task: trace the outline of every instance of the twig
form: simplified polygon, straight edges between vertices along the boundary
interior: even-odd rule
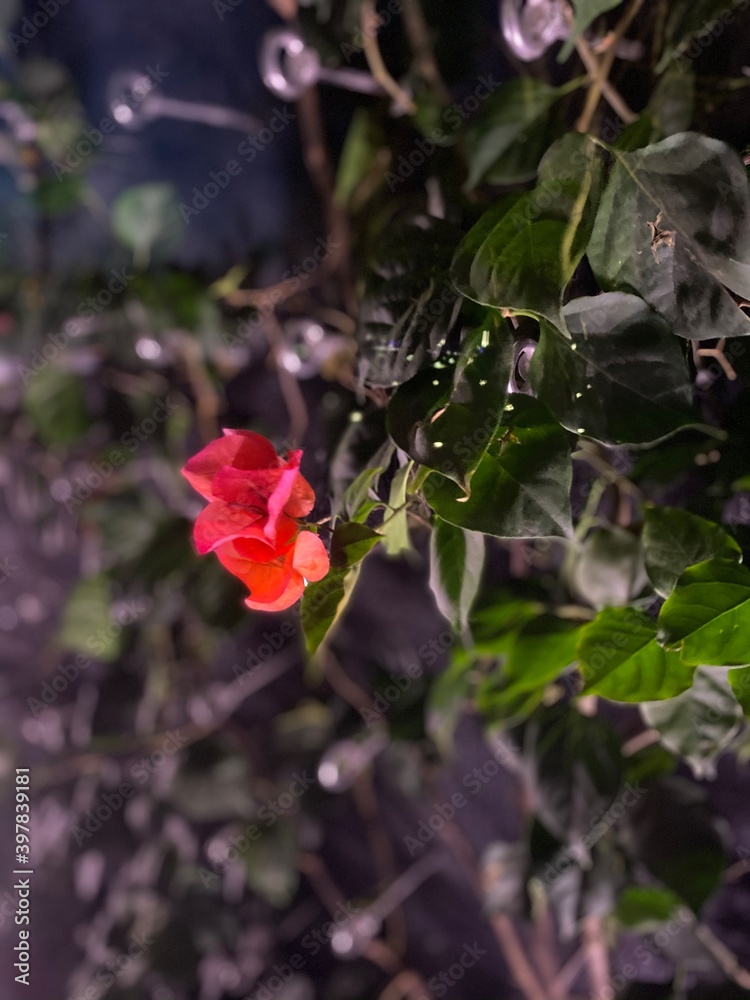
[[[178,350],[185,367],[187,377],[194,391],[196,404],[196,413],[201,436],[204,441],[209,441],[218,436],[218,415],[220,411],[220,399],[204,363],[200,348],[188,334],[181,333],[178,342]]]
[[[527,957],[513,922],[506,914],[496,913],[491,916],[491,924],[496,937],[507,960],[513,977],[527,1000],[549,1000],[544,988],[538,979]]]
[[[601,93],[613,109],[625,123],[630,123],[636,120],[638,116],[627,104],[619,93],[609,80],[601,80]],[[600,75],[600,63],[594,54],[585,38],[579,36],[575,43],[576,49],[593,82]],[[579,128],[580,132],[588,130]]]
[[[447,106],[451,103],[451,96],[443,80],[436,60],[428,26],[419,0],[410,0],[402,7],[402,15],[406,33],[415,56],[416,64],[424,79],[432,88],[439,101]]]
[[[608,49],[600,61],[598,70],[588,90],[584,107],[575,128],[580,132],[588,132],[596,109],[603,91],[603,85],[607,81],[616,56],[617,42],[624,36],[645,0],[634,0],[611,34],[611,41]]]
[[[583,947],[592,991],[598,996],[605,996],[610,987],[609,976],[609,960],[606,943],[604,936],[601,916],[589,916],[584,918],[582,925]]]
[[[378,1000],[422,1000],[427,997],[432,1000],[433,995],[420,976],[412,970],[405,969],[394,977],[379,996]]]
[[[266,328],[272,348],[272,355],[275,365],[280,387],[288,412],[290,423],[287,441],[292,445],[297,445],[301,443],[309,423],[309,413],[297,378],[283,366],[281,359],[281,353],[284,346],[284,336],[280,325],[274,314],[270,314],[266,319]]]
[[[373,77],[407,114],[415,115],[417,108],[412,98],[398,83],[392,76],[386,66],[381,55],[377,39],[377,30],[380,22],[375,7],[375,0],[362,0],[361,11],[362,47]]]

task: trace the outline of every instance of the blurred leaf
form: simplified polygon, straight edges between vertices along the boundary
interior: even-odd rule
[[[657,593],[666,598],[673,591],[678,579],[689,566],[715,557],[734,562],[742,561],[742,552],[739,546],[721,526],[684,510],[665,507],[659,507],[649,504],[644,508],[644,526],[642,536],[646,570]]]
[[[750,720],[750,667],[745,667],[740,669],[730,670],[728,674],[728,680],[732,690],[737,700],[745,715],[746,719]]]
[[[529,380],[537,396],[567,429],[610,444],[638,444],[655,442],[696,421],[692,411],[692,389],[682,345],[672,334],[668,324],[640,298],[622,292],[574,299],[563,308],[566,336],[547,322],[541,322],[541,340],[533,355],[529,370]]]
[[[480,862],[480,875],[485,911],[491,914],[504,913],[516,916],[526,916],[528,912],[528,903],[526,890],[529,862],[528,846],[525,841],[513,842],[492,841],[484,850]]]
[[[715,774],[714,760],[729,746],[738,731],[742,720],[742,714],[728,681],[721,671],[700,667],[696,670],[692,688],[673,699],[643,703],[640,708],[645,723],[659,732],[663,744],[686,761],[698,778],[712,778]]]
[[[691,40],[710,24],[716,21],[723,28],[724,20],[722,15],[731,14],[738,7],[746,8],[745,0],[671,0],[665,34],[668,41],[656,70],[657,74],[663,72],[673,57],[686,59],[693,57],[688,47]]]
[[[615,525],[609,527],[593,528],[581,544],[580,550],[571,572],[571,587],[578,596],[598,610],[610,606],[623,606],[643,589],[646,579],[639,539],[631,532]]]
[[[449,759],[455,755],[453,738],[456,727],[468,705],[475,683],[473,661],[462,655],[455,655],[447,669],[434,679],[429,688],[428,699],[425,715],[427,731],[443,757]]]
[[[578,646],[581,673],[584,680],[584,693],[597,694],[614,701],[633,702],[654,701],[673,698],[691,687],[694,671],[681,660],[678,653],[667,652],[658,643],[655,623],[643,613],[633,608],[607,608],[599,612],[595,620],[583,627]]]
[[[114,234],[121,243],[133,250],[136,266],[146,267],[151,259],[154,247],[158,244],[168,244],[171,248],[181,240],[184,226],[178,207],[177,189],[170,183],[151,182],[130,187],[117,196],[112,205],[112,226]]]
[[[297,862],[298,848],[295,830],[292,824],[282,818],[271,829],[263,831],[259,839],[251,840],[244,856],[248,884],[253,891],[264,898],[275,908],[284,908],[290,904],[297,889],[299,878]]]
[[[354,112],[342,149],[336,176],[334,198],[337,204],[347,206],[351,201],[359,186],[375,166],[377,150],[383,143],[382,131],[376,125],[368,108],[360,107]]]
[[[668,321],[677,335],[695,340],[716,338],[717,332],[730,337],[750,334],[750,323],[729,292],[750,298],[750,196],[743,163],[731,146],[695,133],[680,133],[643,149],[627,152],[611,149],[616,162],[602,198],[587,254],[602,289],[635,291]]]
[[[688,568],[679,579],[675,588],[662,607],[659,616],[659,640],[666,648],[679,651],[683,661],[691,665],[740,666],[750,664],[750,647],[747,642],[750,631],[750,569],[719,559],[712,559]]]
[[[653,133],[649,141],[653,142],[689,130],[692,122],[695,102],[695,75],[691,68],[677,65],[669,68],[659,79],[653,91],[645,112],[649,117],[653,125]]]
[[[670,890],[649,886],[629,886],[619,896],[614,916],[622,925],[640,934],[652,933],[671,917],[674,911],[682,905],[682,900]]]
[[[559,88],[554,88],[533,77],[518,77],[503,83],[484,103],[477,117],[466,129],[465,140],[466,157],[470,172],[464,187],[468,192],[483,182],[508,185],[523,183],[534,178],[543,154],[555,138],[550,113],[552,106],[566,94],[580,85],[577,80]]]
[[[502,537],[536,537],[569,536],[572,531],[570,507],[571,463],[568,434],[562,430],[543,405],[532,397],[518,394],[509,397],[499,433],[490,443],[471,480],[471,494],[468,498],[454,482],[436,473],[429,477],[424,488],[425,499],[441,518],[459,527]]]
[[[456,287],[469,298],[485,305],[546,319],[564,329],[561,309],[563,293],[588,244],[600,195],[602,172],[601,152],[588,136],[570,132],[548,150],[539,167],[537,185],[533,191],[504,199],[483,216],[462,241],[454,255],[451,274]]]
[[[469,614],[481,582],[485,553],[485,541],[482,535],[464,530],[437,518],[433,526],[430,542],[430,587],[440,611],[458,633],[463,632],[468,627]]]
[[[275,717],[274,724],[277,744],[280,752],[287,754],[304,754],[314,752],[319,752],[325,748],[333,732],[335,722],[332,712],[324,702],[306,698],[296,707]]]
[[[583,835],[590,831],[592,815],[602,815],[613,803],[619,790],[622,776],[622,761],[618,736],[611,726],[599,717],[584,716],[568,705],[558,704],[537,711],[528,724],[525,745],[531,769],[537,815],[546,828],[563,843],[581,845]]]
[[[391,556],[397,556],[412,549],[409,533],[406,503],[406,491],[408,479],[413,466],[413,461],[408,461],[395,472],[390,485],[388,507],[396,513],[387,515],[381,526],[384,550]]]
[[[108,579],[104,574],[81,580],[69,594],[57,638],[59,645],[66,650],[79,651],[103,661],[110,662],[116,660],[121,650],[123,626],[113,621],[110,615],[111,602]]]
[[[36,432],[44,445],[73,445],[82,438],[89,424],[82,383],[78,377],[55,365],[47,364],[29,378],[23,397],[23,408],[34,423]]]

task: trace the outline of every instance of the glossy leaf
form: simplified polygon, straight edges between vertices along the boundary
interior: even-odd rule
[[[583,541],[570,575],[570,586],[578,596],[596,609],[627,604],[630,598],[636,596],[646,583],[640,544],[638,538],[632,533],[616,526],[594,528]]]
[[[693,665],[738,666],[750,664],[750,569],[717,558],[697,564],[687,569],[662,607],[659,616],[659,641],[668,649],[678,650],[684,662]]]
[[[388,407],[387,426],[393,440],[419,464],[435,469],[468,491],[472,475],[495,432],[501,419],[513,357],[513,339],[505,323],[492,323],[468,335],[462,347],[461,356],[455,368],[439,362],[421,372],[395,392]]]
[[[423,227],[415,224],[389,227],[381,236],[367,275],[357,332],[363,376],[369,385],[390,386],[404,382],[416,374],[427,358],[437,358],[458,313],[459,299],[449,279],[449,271],[454,249],[463,233],[446,220],[429,218]]]
[[[695,421],[691,412],[692,394],[687,364],[679,341],[672,336],[668,324],[638,297],[620,292],[573,300],[563,309],[569,339],[548,323],[542,322],[540,343],[531,360],[529,379],[537,395],[569,430],[612,444],[635,444],[652,443]]]
[[[456,251],[451,272],[456,287],[469,298],[486,305],[536,317],[544,317],[564,329],[561,313],[561,297],[588,244],[600,195],[602,172],[601,152],[588,137],[572,132],[549,148],[539,167],[537,186],[533,191],[504,200],[481,219],[466,236]]]
[[[597,694],[614,701],[629,702],[642,702],[673,698],[689,688],[692,684],[693,672],[680,658],[678,653],[668,652],[659,645],[655,623],[641,612],[633,608],[606,608],[592,622],[583,627],[577,649],[586,694]]]
[[[481,582],[485,551],[485,541],[482,535],[464,530],[437,518],[433,526],[430,543],[430,586],[440,611],[459,633],[467,628],[469,614]]]
[[[750,196],[747,178],[740,158],[727,144],[688,131],[631,153],[612,149],[616,163],[603,196],[587,253],[599,284],[606,290],[634,290],[672,324],[673,332],[685,338],[700,339],[750,334],[750,321],[735,302],[729,291],[750,298]]]
[[[424,488],[425,498],[440,517],[456,526],[501,537],[540,537],[569,536],[572,532],[570,505],[571,468],[569,437],[552,418],[547,409],[531,396],[512,395],[504,413],[501,427],[475,471],[471,483],[471,495],[467,497],[454,482],[436,473],[429,477]]]
[[[739,546],[721,526],[684,510],[648,505],[644,511],[644,525],[642,537],[646,570],[655,590],[663,597],[668,597],[673,590],[679,577],[689,566],[716,557],[735,562],[742,561],[742,552]]]

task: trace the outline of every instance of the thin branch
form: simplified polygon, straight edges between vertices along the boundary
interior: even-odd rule
[[[417,109],[415,103],[411,97],[398,83],[392,76],[386,66],[381,55],[377,39],[377,31],[380,23],[375,4],[375,0],[362,0],[361,13],[362,42],[363,50],[373,77],[396,102],[410,115],[414,115]]]
[[[402,14],[405,30],[415,57],[417,67],[425,81],[429,84],[440,102],[446,106],[451,104],[452,98],[442,78],[435,56],[429,28],[427,23],[419,0],[410,0],[402,7]]]
[[[491,916],[490,920],[494,933],[507,960],[513,977],[527,1000],[550,1000],[530,963],[521,942],[520,938],[512,921],[506,914],[496,913]]]
[[[593,992],[598,996],[605,996],[610,986],[610,979],[609,958],[602,923],[601,916],[589,916],[583,919],[582,927],[583,947],[589,974],[590,985]]]
[[[601,80],[601,94],[624,122],[630,123],[636,120],[638,116],[627,104],[619,93],[609,80]],[[575,44],[576,49],[593,83],[600,75],[600,63],[594,54],[585,38],[580,35]],[[579,131],[587,131],[579,126]]]

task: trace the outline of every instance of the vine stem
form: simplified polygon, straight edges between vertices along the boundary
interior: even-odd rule
[[[397,103],[411,116],[415,115],[417,109],[415,103],[411,97],[399,84],[388,71],[381,54],[377,39],[377,29],[380,23],[375,4],[375,0],[362,0],[361,11],[362,46],[370,71],[375,79]]]
[[[410,494],[415,494],[422,488],[428,477],[432,474],[433,470],[425,466],[421,466],[416,470],[414,477],[406,490]]]
[[[644,0],[633,0],[625,14],[608,37],[608,48],[598,65],[596,73],[588,90],[584,108],[576,124],[577,132],[588,132],[605,85],[608,80],[616,55],[617,42],[624,36],[643,4]]]

